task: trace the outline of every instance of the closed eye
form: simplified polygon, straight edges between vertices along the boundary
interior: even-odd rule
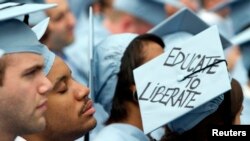
[[[62,76],[64,77],[59,78],[57,82],[55,83],[54,90],[55,91],[58,93],[62,94],[66,92],[68,90],[67,79],[68,81],[67,76]]]
[[[38,65],[36,66],[35,66],[25,70],[23,74],[24,77],[32,77],[39,73],[40,72],[42,72],[43,66],[44,65]]]
[[[61,94],[65,93],[68,89],[68,88],[65,82],[60,82],[57,87],[56,90],[56,92]]]

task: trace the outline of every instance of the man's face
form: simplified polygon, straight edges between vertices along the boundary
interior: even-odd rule
[[[69,8],[66,0],[46,0],[47,3],[57,3],[58,5],[57,7],[47,11],[48,16],[52,19],[50,19],[49,28],[48,26],[50,41],[51,39],[53,43],[55,46],[59,48],[52,48],[52,50],[61,50],[63,46],[64,47],[72,43],[74,39],[74,35],[73,32],[75,24],[75,19],[72,13]]]
[[[51,83],[42,72],[43,66],[43,57],[39,55],[32,53],[14,53],[5,56],[6,66],[4,75],[3,80],[3,84],[0,88],[0,120],[5,122],[0,125],[4,125],[6,130],[10,130],[14,133],[24,134],[36,132],[40,131],[44,129],[46,124],[44,114],[47,108],[47,99],[46,94],[51,88]]]
[[[96,121],[93,115],[95,113],[95,109],[92,106],[92,101],[88,97],[89,93],[89,89],[86,87],[81,85],[74,80],[71,75],[71,72],[67,65],[58,57],[57,57],[48,75],[49,80],[53,83],[53,89],[48,95],[48,109],[46,113],[47,128],[46,129],[46,135],[50,137],[58,140],[61,138],[72,140],[82,136],[84,134],[96,126]]]

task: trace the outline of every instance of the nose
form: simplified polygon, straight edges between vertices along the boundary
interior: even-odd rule
[[[76,22],[75,19],[74,15],[70,12],[69,11],[68,16],[67,20],[68,18],[67,22],[68,20],[68,24],[71,30],[72,29],[73,29],[75,25]]]
[[[90,92],[89,88],[80,84],[76,82],[75,81],[76,87],[76,89],[74,93],[75,93],[75,95],[76,99],[80,101],[86,98],[88,98],[88,96]]]
[[[45,76],[44,77],[41,84],[38,89],[39,94],[44,95],[48,93],[46,92],[49,92],[52,88],[52,84],[50,80]]]

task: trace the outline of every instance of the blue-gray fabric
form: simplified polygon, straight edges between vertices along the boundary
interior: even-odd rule
[[[45,66],[44,71],[47,75],[54,61],[55,55],[49,51],[47,47],[39,42],[35,33],[24,23],[16,19],[9,19],[11,20],[0,21],[0,45],[0,49],[4,50],[5,54],[16,53],[27,52],[39,54],[44,56],[45,62]]]
[[[200,106],[188,113],[169,123],[168,126],[171,130],[172,131],[176,132],[181,134],[182,133],[188,130],[189,130],[198,124],[198,123],[211,114],[216,111],[223,100],[224,99],[224,95],[221,95],[214,99],[209,101],[206,103]],[[189,39],[189,38],[193,37],[193,35],[189,33],[185,32],[175,32],[177,33],[170,34],[163,37],[163,39],[166,45],[165,49],[166,49],[167,51],[168,47],[175,46],[180,46],[184,41]]]
[[[110,141],[149,141],[149,139],[141,130],[136,127],[129,124],[117,123],[113,124],[111,124],[102,129],[94,139],[93,141],[101,141],[105,140]]]
[[[48,75],[48,74],[52,67],[54,63],[56,55],[46,47],[44,47],[44,49],[42,53],[42,55],[44,58],[44,65],[43,72],[46,74],[44,75]]]
[[[170,130],[181,134],[182,133],[191,129],[208,116],[216,111],[224,99],[224,95],[223,94],[219,96],[200,106],[188,113],[184,115],[169,123],[168,126],[170,129]]]
[[[39,54],[42,52],[44,45],[39,42],[36,37],[35,33],[24,23],[18,20],[12,19],[11,20],[1,21],[0,22],[0,46],[6,53],[26,52],[31,52]]]

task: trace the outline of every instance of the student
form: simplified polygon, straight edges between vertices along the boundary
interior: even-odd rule
[[[97,45],[95,48],[94,53],[94,76],[95,74],[94,97],[95,101],[101,104],[106,112],[109,114],[111,110],[113,95],[114,97],[115,88],[117,81],[117,73],[119,72],[120,62],[121,59],[124,51],[129,44],[138,34],[124,33],[125,34],[121,34],[113,35],[108,37]]]
[[[135,84],[133,77],[133,70],[143,64],[157,56],[163,53],[164,44],[162,40],[158,37],[154,35],[148,34],[143,34],[134,38],[128,46],[125,51],[121,60],[121,64],[119,73],[117,74],[118,78],[116,87],[115,92],[112,103],[112,107],[109,119],[107,121],[107,126],[102,129],[98,135],[94,139],[94,141],[98,141],[104,138],[111,141],[113,140],[128,141],[126,140],[134,141],[138,141],[142,140],[145,141],[149,139],[143,132],[142,124],[138,102],[136,99],[136,95]],[[108,133],[112,132],[112,135],[108,134]]]
[[[48,92],[48,109],[45,114],[45,118],[47,122],[47,125],[44,131],[35,134],[22,136],[28,141],[34,141],[32,140],[41,141],[72,141],[84,135],[96,126],[96,121],[93,115],[95,112],[92,101],[88,97],[89,93],[89,89],[85,86],[81,85],[72,78],[70,69],[60,57],[56,57],[52,66],[47,76],[53,85],[52,91]]]
[[[106,77],[108,73],[111,73],[106,81],[106,87],[112,88],[116,86],[115,93],[113,97],[111,111],[110,116],[106,122],[107,126],[103,128],[93,141],[98,141],[104,138],[111,141],[114,140],[150,140],[143,132],[142,121],[139,105],[136,94],[136,88],[133,74],[133,70],[138,67],[156,57],[160,55],[164,52],[164,44],[162,40],[158,37],[154,35],[150,34],[143,34],[136,37],[134,34],[121,34],[120,37],[121,39],[126,40],[132,39],[127,48],[121,46],[116,51],[112,52],[111,51],[115,50],[114,48],[119,46],[105,46],[111,48],[109,54],[106,54],[108,60],[106,60],[110,65],[105,74]],[[184,131],[188,130],[194,126],[207,116],[212,113],[217,109],[223,98],[220,96],[210,101],[195,110],[183,118],[181,118],[168,124],[172,131]],[[119,38],[119,35],[115,35],[113,39]],[[122,56],[121,63],[119,57],[119,56]],[[112,40],[112,39],[112,35],[108,40]],[[115,133],[110,136],[110,132]],[[110,95],[112,95],[112,91],[110,91]],[[113,53],[117,56],[112,56]]]
[[[75,23],[75,18],[70,10],[68,5],[67,0],[45,0],[46,3],[58,3],[58,7],[52,10],[46,11],[47,15],[51,18],[51,22],[49,24],[48,30],[46,34],[42,39],[42,42],[46,44],[53,52],[62,58],[69,67],[72,72],[72,76],[74,80],[75,80],[81,84],[87,86],[88,84],[90,65],[89,58],[88,60],[89,48],[88,43],[89,37],[85,35],[80,38],[76,37],[74,33]],[[96,112],[95,116],[99,123],[98,117],[102,118],[107,116],[104,110],[96,108]],[[84,24],[80,26],[88,26]]]
[[[50,22],[46,33],[44,37],[42,37],[47,39],[45,40],[42,39],[42,42],[48,46],[50,50],[51,50],[61,57],[64,57],[63,51],[63,47],[64,48],[72,43],[73,43],[74,39],[75,39],[73,29],[74,31],[75,22],[75,18],[69,8],[66,0],[45,0],[45,3],[57,3],[58,5],[58,7],[46,11],[47,16],[50,17]]]
[[[83,85],[87,85],[88,83],[88,73],[89,69],[88,54],[87,56],[88,50],[88,46],[86,46],[89,37],[85,36],[80,39],[76,38],[74,31],[76,25],[76,21],[75,18],[70,10],[68,5],[67,0],[45,0],[45,3],[58,3],[58,7],[46,11],[46,15],[50,17],[50,21],[47,32],[46,32],[44,37],[42,38],[41,42],[47,45],[51,51],[52,51],[63,59],[69,66],[72,72],[74,79],[81,83]],[[85,25],[80,25],[83,26],[87,26]],[[81,66],[84,65],[84,67]]]
[[[96,45],[102,40],[106,37],[111,34],[120,33],[136,33],[138,34],[145,33],[154,26],[166,18],[163,5],[152,1],[136,0],[131,1],[125,0],[111,0],[107,1],[99,1],[108,7],[108,9],[103,17],[98,17],[102,20],[97,22],[96,15],[94,15],[94,44]],[[76,42],[70,47],[65,49],[64,53],[66,54],[67,58],[69,64],[72,69],[73,75],[75,79],[83,84],[88,85],[88,76],[90,68],[90,65],[88,61],[88,56],[81,54],[89,52],[88,39],[89,38],[85,35],[88,31],[87,27],[87,23],[81,22],[75,27],[80,29],[76,33]],[[84,26],[86,28],[85,32],[79,32],[81,27],[83,30]],[[101,103],[104,101],[94,101]],[[84,63],[85,67],[81,67]]]
[[[46,94],[51,88],[51,82],[46,77],[43,71],[43,67],[47,64],[45,59],[42,55],[46,49],[45,45],[41,44],[38,40],[35,33],[30,29],[28,25],[18,20],[12,18],[20,14],[14,8],[22,9],[22,14],[26,14],[43,9],[46,5],[40,5],[33,9],[33,5],[26,5],[18,6],[14,4],[10,7],[8,3],[1,4],[0,29],[0,47],[5,53],[0,59],[0,116],[0,132],[1,140],[6,141],[13,141],[17,135],[28,134],[38,132],[44,129],[46,125],[46,121],[43,113],[47,110],[47,99]],[[4,12],[8,11],[13,15],[9,15]],[[52,7],[47,5],[48,7],[46,8]]]

